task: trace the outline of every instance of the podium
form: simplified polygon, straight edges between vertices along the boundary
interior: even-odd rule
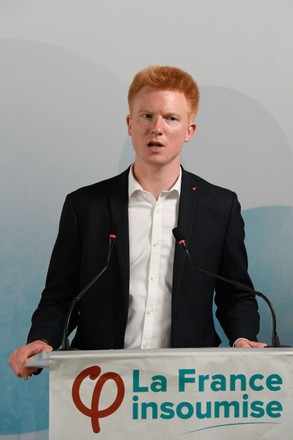
[[[37,355],[27,361],[27,365],[50,369],[50,407],[49,440],[83,439],[110,440],[174,440],[206,440],[223,439],[228,440],[291,439],[293,435],[293,348],[240,349],[229,348],[197,349],[74,351],[56,351]]]

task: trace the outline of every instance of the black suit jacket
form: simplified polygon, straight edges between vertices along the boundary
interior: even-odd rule
[[[108,269],[80,301],[74,311],[71,328],[78,327],[71,345],[80,349],[114,349],[123,348],[128,311],[129,283],[128,174],[128,169],[120,175],[73,192],[67,196],[62,212],[59,231],[50,262],[45,289],[37,309],[34,313],[28,340],[45,339],[55,348],[60,346],[65,318],[70,302],[105,264],[111,226],[115,221],[119,226],[117,238]],[[214,296],[217,307],[217,316],[231,344],[240,336],[256,341],[259,325],[259,317],[254,296],[244,290],[237,289],[195,270],[183,251],[177,245],[174,259],[172,297],[171,347],[202,347],[219,346],[220,340],[214,329],[212,308]],[[197,265],[210,271],[252,287],[247,271],[247,258],[244,242],[244,226],[236,193],[213,185],[182,169],[182,183],[179,208],[178,225],[185,235],[189,249]],[[169,239],[174,239],[171,230]]]

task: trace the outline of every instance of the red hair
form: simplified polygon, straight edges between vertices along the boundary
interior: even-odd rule
[[[134,100],[142,88],[146,86],[162,90],[167,90],[178,91],[184,94],[189,107],[189,116],[192,121],[197,114],[199,102],[199,90],[197,85],[193,78],[187,73],[178,68],[169,66],[158,66],[154,65],[146,68],[137,73],[134,77],[128,92],[128,99],[129,109],[131,113]]]

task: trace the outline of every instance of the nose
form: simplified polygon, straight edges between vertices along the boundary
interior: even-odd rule
[[[156,117],[158,118],[155,118],[153,122],[152,133],[155,135],[162,135],[162,126],[160,117]]]

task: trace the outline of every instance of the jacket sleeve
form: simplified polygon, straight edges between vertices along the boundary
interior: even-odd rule
[[[32,325],[28,337],[28,342],[38,339],[45,339],[54,348],[58,348],[61,343],[63,330],[65,319],[69,305],[78,292],[80,287],[79,279],[81,247],[77,217],[73,201],[70,195],[66,197],[61,216],[58,235],[53,250],[48,270],[45,288],[42,293],[41,299],[32,317]]]
[[[215,300],[217,307],[216,315],[232,346],[236,339],[243,337],[255,341],[259,330],[259,318],[257,302],[254,295],[244,289],[237,288],[227,283],[218,280],[216,284],[216,293]],[[244,242],[245,235],[244,228],[244,222],[241,215],[240,205],[234,192],[227,226],[223,248],[219,270],[218,274],[227,278],[238,282],[249,287],[253,288],[251,280],[248,274],[248,263],[247,254]]]

